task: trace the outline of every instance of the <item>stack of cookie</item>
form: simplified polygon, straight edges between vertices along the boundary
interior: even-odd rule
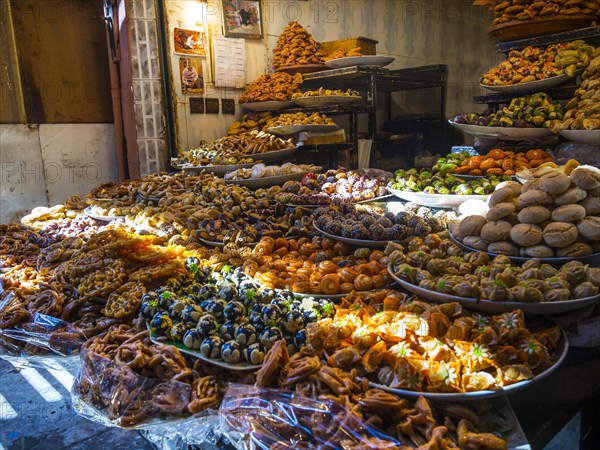
[[[492,194],[488,203],[490,208],[485,217],[477,215],[467,217],[456,227],[452,231],[455,237],[466,245],[487,252],[512,256],[547,258],[558,257],[578,257],[600,252],[600,169],[590,166],[581,166],[573,168],[577,163],[558,169],[548,168],[543,176],[529,180],[522,185],[515,182],[509,182]]]

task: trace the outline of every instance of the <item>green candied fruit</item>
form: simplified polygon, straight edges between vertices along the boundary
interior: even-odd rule
[[[474,191],[473,190],[468,184],[463,184],[456,186],[455,194],[460,195],[472,195]]]

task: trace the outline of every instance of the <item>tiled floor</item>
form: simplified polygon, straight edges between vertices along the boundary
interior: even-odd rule
[[[74,367],[69,367],[64,363],[55,365],[52,369],[25,367],[0,359],[0,450],[95,450],[106,449],[149,450],[154,447],[136,431],[127,431],[116,428],[108,428],[78,416],[71,406],[70,397],[70,387],[76,371]]]

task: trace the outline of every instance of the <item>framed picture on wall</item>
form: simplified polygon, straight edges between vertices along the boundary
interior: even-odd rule
[[[174,30],[174,53],[181,54],[199,56],[206,56],[206,34],[205,30],[190,30],[175,27]]]
[[[203,60],[200,58],[195,58],[188,57],[179,59],[180,77],[182,94],[193,95],[203,94],[204,92]]]
[[[262,14],[260,0],[222,0],[222,4],[224,25],[224,35],[228,37],[252,39],[259,39],[263,37],[262,20]]]

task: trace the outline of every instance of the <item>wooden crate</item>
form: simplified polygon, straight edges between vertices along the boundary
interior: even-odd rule
[[[362,55],[376,55],[376,45],[378,41],[373,39],[359,36],[340,40],[322,42],[323,48],[327,54],[331,54],[337,50],[342,49],[347,51],[356,47],[362,47]]]

